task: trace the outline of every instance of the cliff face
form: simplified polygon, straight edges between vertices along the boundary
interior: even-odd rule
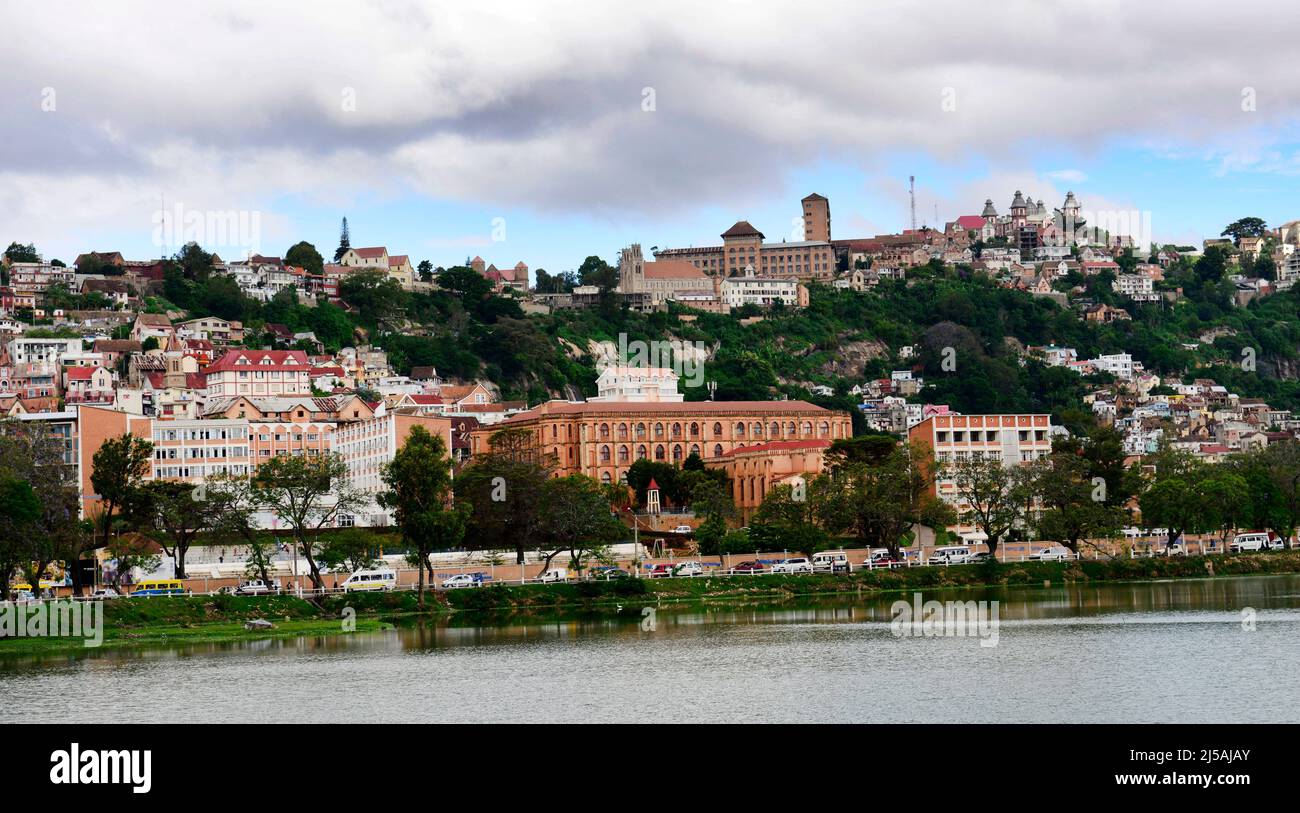
[[[838,357],[822,366],[821,371],[826,374],[854,380],[862,380],[867,363],[876,359],[886,357],[890,354],[889,348],[884,342],[877,340],[846,341],[839,346]]]

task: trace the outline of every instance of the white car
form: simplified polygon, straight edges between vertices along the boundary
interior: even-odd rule
[[[280,584],[278,580],[273,580],[269,584],[259,579],[244,581],[234,590],[234,594],[239,595],[264,595],[280,592]]]
[[[673,528],[671,532],[676,534],[689,535],[693,533],[692,527],[688,525],[680,525]]]
[[[806,558],[788,558],[771,566],[770,572],[774,574],[789,573],[787,574],[808,573],[813,573],[813,564]]]
[[[1048,561],[1061,561],[1072,558],[1072,555],[1067,548],[1060,546],[1052,546],[1033,552],[1027,557],[1031,560]]]
[[[89,596],[89,600],[102,600],[115,599],[120,597],[120,595],[114,588],[103,588],[93,591]]]
[[[480,574],[463,573],[451,576],[441,582],[441,587],[445,589],[476,588],[482,586],[483,582]]]
[[[567,582],[569,578],[567,568],[553,568],[544,572],[538,577],[538,581],[542,583],[550,583]]]
[[[962,546],[948,546],[936,548],[927,561],[931,565],[953,565],[970,563],[972,557],[972,552],[969,548]]]
[[[674,576],[681,577],[694,577],[704,575],[705,569],[701,563],[696,561],[688,561],[677,565],[674,571]]]

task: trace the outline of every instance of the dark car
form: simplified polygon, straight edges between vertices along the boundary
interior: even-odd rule
[[[733,574],[752,574],[764,572],[765,569],[763,565],[756,561],[742,561],[731,567],[729,572]]]
[[[610,566],[596,568],[590,571],[588,578],[591,580],[611,580],[631,578],[631,574],[621,568]]]

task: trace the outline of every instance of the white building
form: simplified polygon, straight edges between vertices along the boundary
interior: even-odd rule
[[[619,365],[612,365],[603,369],[597,379],[598,396],[589,401],[652,402],[682,402],[685,396],[677,390],[679,377],[672,369],[660,367],[642,367]]]
[[[13,339],[8,346],[9,357],[15,365],[26,364],[57,364],[64,355],[80,353],[83,346],[82,339],[28,338]]]
[[[1134,377],[1135,365],[1131,355],[1126,353],[1103,355],[1089,361],[1097,371],[1108,373],[1122,380],[1130,380]]]
[[[1153,280],[1148,276],[1133,274],[1118,275],[1112,284],[1112,289],[1121,295],[1130,297],[1135,301],[1155,301],[1159,299],[1159,295],[1153,290]]]
[[[768,307],[779,302],[791,307],[800,307],[806,304],[806,291],[797,279],[787,277],[755,276],[752,266],[746,268],[746,275],[726,278],[721,283],[721,293],[724,304],[733,309],[751,304],[763,307]]]

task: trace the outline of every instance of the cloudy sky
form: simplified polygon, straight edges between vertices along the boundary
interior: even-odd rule
[[[747,218],[773,239],[789,238],[801,196],[814,191],[830,197],[836,238],[892,232],[908,225],[907,176],[916,175],[918,221],[931,223],[979,211],[987,196],[1004,212],[1016,188],[1057,207],[1069,189],[1094,213],[1141,212],[1158,241],[1199,242],[1241,215],[1276,223],[1300,217],[1300,89],[1293,64],[1300,37],[1300,4],[1293,2],[932,2],[917,3],[726,0],[679,2],[311,2],[0,2],[8,35],[0,59],[4,122],[0,145],[0,239],[35,243],[45,256],[71,260],[81,250],[120,250],[130,258],[154,257],[193,235],[229,259],[254,249],[272,255],[305,238],[330,255],[346,214],[354,245],[378,245],[446,266],[478,253],[491,262],[567,270],[592,253],[611,258],[627,242],[664,246],[711,244],[736,219]]]

